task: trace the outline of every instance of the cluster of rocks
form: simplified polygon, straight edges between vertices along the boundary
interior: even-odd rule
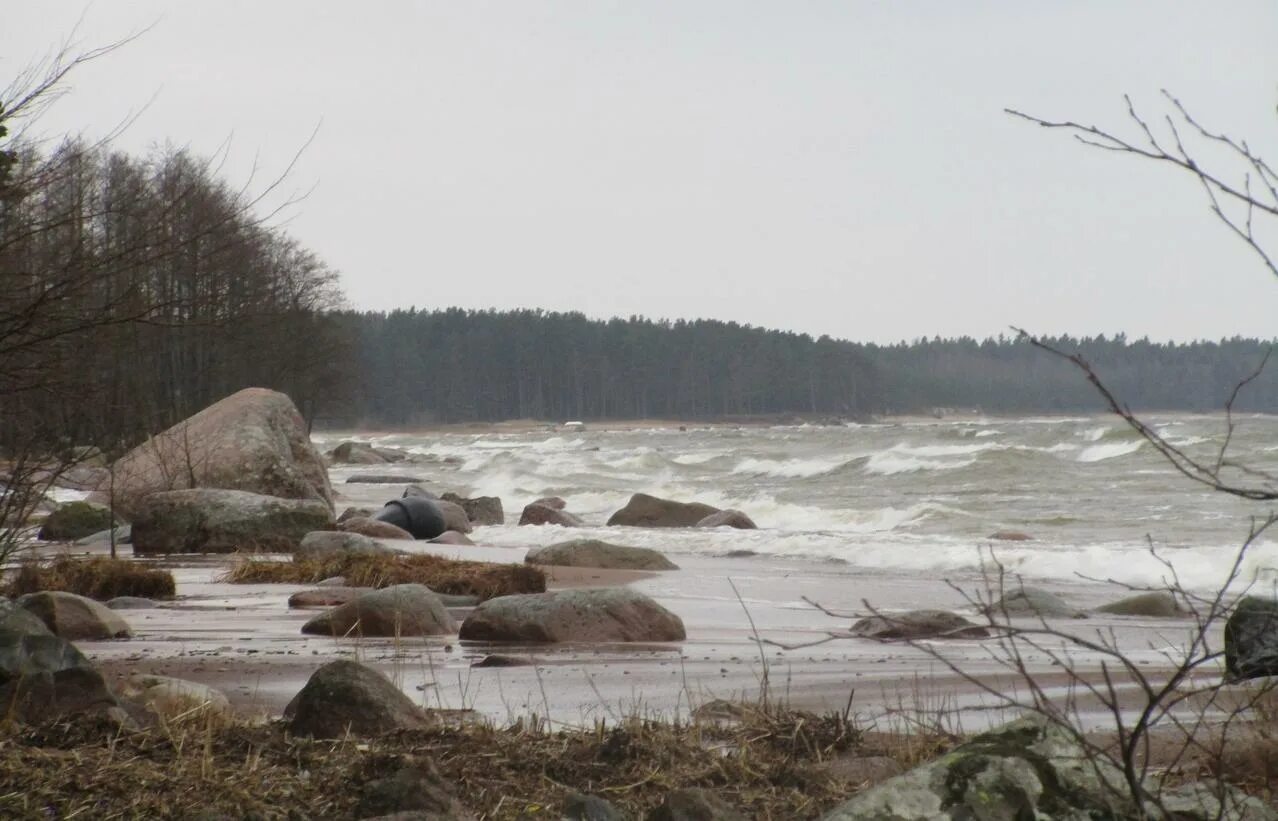
[[[732,509],[725,510],[697,502],[682,502],[639,493],[633,495],[624,507],[613,513],[607,521],[607,526],[623,526],[653,528],[729,527],[741,529],[756,529],[756,525],[744,512]],[[585,525],[581,518],[566,511],[566,501],[558,497],[546,497],[530,503],[524,508],[519,521],[519,525],[540,525],[551,524],[569,527],[579,527]]]

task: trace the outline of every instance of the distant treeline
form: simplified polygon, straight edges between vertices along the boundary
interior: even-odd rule
[[[1016,338],[923,340],[884,347],[713,321],[658,321],[642,318],[596,320],[574,313],[471,311],[453,310],[336,314],[341,338],[352,344],[355,375],[352,396],[320,408],[326,424],[408,427],[431,422],[491,421],[514,418],[565,419],[639,418],[710,419],[757,415],[796,414],[855,418],[887,413],[926,413],[943,408],[1004,412],[1068,412],[1102,410],[1102,402],[1078,369]],[[1118,337],[1048,339],[1054,347],[1082,354],[1121,399],[1134,408],[1205,411],[1223,408],[1234,386],[1263,360],[1268,343],[1249,339],[1171,344]],[[1235,405],[1240,410],[1278,411],[1278,373],[1266,373],[1249,385]]]

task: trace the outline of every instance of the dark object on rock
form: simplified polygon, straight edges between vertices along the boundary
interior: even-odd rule
[[[633,495],[624,508],[615,512],[606,523],[611,526],[616,525],[643,527],[693,527],[706,518],[721,511],[717,508],[701,503],[684,503],[655,497],[641,493]]]
[[[1237,603],[1225,626],[1224,637],[1227,676],[1233,680],[1239,680],[1278,675],[1278,600],[1255,596],[1246,596]]]
[[[1000,600],[988,609],[991,616],[1030,617],[1038,617],[1087,618],[1086,613],[1070,606],[1058,596],[1040,588],[1030,587],[1022,587],[1006,593]]]
[[[626,821],[627,816],[609,802],[597,796],[574,793],[566,798],[562,809],[561,816],[562,821]]]
[[[109,532],[115,523],[110,510],[82,501],[74,501],[60,505],[45,518],[37,537],[45,541],[74,541],[104,531]]]
[[[932,638],[984,638],[990,636],[987,629],[951,612],[942,610],[916,610],[892,615],[875,615],[860,619],[851,626],[850,631],[853,635],[884,641]]]
[[[472,524],[481,525],[499,525],[504,524],[504,512],[501,499],[493,496],[487,496],[471,498],[462,497],[454,493],[445,493],[441,498],[445,501],[453,502],[461,506]]]
[[[1173,618],[1186,615],[1175,595],[1169,591],[1157,591],[1134,595],[1097,608],[1097,612],[1120,615],[1166,618]]]
[[[303,625],[302,633],[314,635],[384,637],[438,635],[456,632],[456,624],[439,597],[426,586],[418,584],[401,584],[367,592],[312,619]]]
[[[757,529],[757,525],[743,512],[733,509],[727,509],[710,515],[696,523],[696,527],[703,528],[712,528],[725,526],[740,529]]]
[[[557,525],[567,527],[578,527],[583,525],[583,521],[578,517],[563,510],[539,503],[531,503],[523,509],[518,525]]]
[[[526,554],[525,561],[530,564],[577,567],[646,570],[674,570],[679,568],[661,553],[653,549],[617,545],[593,539],[578,539],[530,549]]]
[[[282,498],[235,490],[200,488],[153,493],[143,502],[133,523],[132,538],[135,555],[182,553],[225,553],[242,551],[292,552],[307,533],[331,527],[334,522],[331,508],[326,501]]]
[[[371,517],[375,512],[372,508],[362,507],[347,507],[337,519],[337,523],[340,524],[345,522],[352,518],[359,517]]]
[[[473,546],[475,543],[464,534],[453,530],[448,530],[441,534],[441,535],[429,540],[430,543],[458,546]]]
[[[410,496],[390,501],[372,518],[378,521],[387,522],[401,528],[409,533],[416,539],[431,539],[440,535],[448,529],[443,513],[435,501],[417,496]]]
[[[531,666],[532,662],[528,659],[502,654],[490,654],[477,661],[473,662],[470,666],[474,668],[498,668],[524,666]]]
[[[684,788],[668,793],[662,804],[646,815],[647,821],[746,821],[743,816],[709,791],[697,788]]]
[[[430,725],[426,716],[399,688],[379,672],[353,661],[339,660],[327,664],[317,670],[286,708],[285,715],[290,721],[290,730],[295,735],[322,738],[337,738],[349,733],[363,736],[376,735],[400,729],[419,729]]]
[[[346,483],[379,484],[412,484],[425,481],[424,477],[394,474],[356,474],[346,478]]]
[[[1033,540],[1033,537],[1025,533],[1017,531],[996,531],[988,536],[988,539],[1004,541],[1026,541]]]
[[[680,618],[644,594],[627,588],[606,588],[602,589],[577,589],[500,597],[483,602],[464,620],[458,635],[463,640],[502,642],[589,642],[680,641],[687,636]]]
[[[392,539],[413,540],[413,535],[402,528],[388,522],[361,516],[355,516],[340,523],[338,527],[342,532],[357,533],[375,539]]]
[[[332,492],[324,460],[311,443],[305,421],[287,395],[262,388],[246,388],[216,403],[135,448],[113,465],[114,483],[110,489],[116,500],[115,508],[131,521],[138,506],[152,493],[193,487],[229,489],[290,500],[312,500],[323,504],[332,516]]]
[[[354,555],[379,555],[394,554],[402,552],[376,542],[371,538],[355,532],[337,531],[314,531],[305,535],[294,553],[294,559],[298,561],[311,560],[325,560]]]
[[[358,818],[396,813],[413,812],[414,818],[432,818],[441,821],[458,821],[469,816],[453,794],[451,786],[443,779],[430,759],[420,759],[399,769],[392,775],[369,782],[365,787],[355,813]]]
[[[48,591],[24,595],[15,603],[41,620],[54,635],[69,640],[100,640],[130,637],[131,633],[127,623],[113,611],[101,603],[76,594],[59,591]]]

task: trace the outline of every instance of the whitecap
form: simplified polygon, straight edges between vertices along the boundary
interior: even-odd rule
[[[1076,461],[1086,463],[1093,463],[1127,455],[1136,452],[1145,443],[1141,440],[1127,442],[1122,442],[1094,445],[1085,449],[1076,457]]]

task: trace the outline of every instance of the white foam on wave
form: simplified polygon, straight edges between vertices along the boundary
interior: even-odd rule
[[[847,463],[848,459],[841,457],[832,458],[788,459],[748,458],[739,461],[732,469],[731,473],[758,476],[768,476],[782,478],[808,478],[828,473],[841,467]]]
[[[994,429],[985,429],[976,431],[973,438],[983,438],[1002,435],[1002,431]]]
[[[1079,432],[1079,436],[1087,441],[1094,442],[1098,441],[1106,435],[1112,429],[1108,426],[1102,426]]]
[[[673,457],[671,461],[677,464],[688,466],[695,466],[705,464],[723,455],[716,452],[707,452],[709,453],[691,454],[684,454],[679,456]]]
[[[1093,463],[1127,455],[1134,453],[1140,449],[1144,443],[1141,439],[1136,441],[1120,442],[1095,445],[1086,448],[1076,457],[1076,461],[1086,463]]]

